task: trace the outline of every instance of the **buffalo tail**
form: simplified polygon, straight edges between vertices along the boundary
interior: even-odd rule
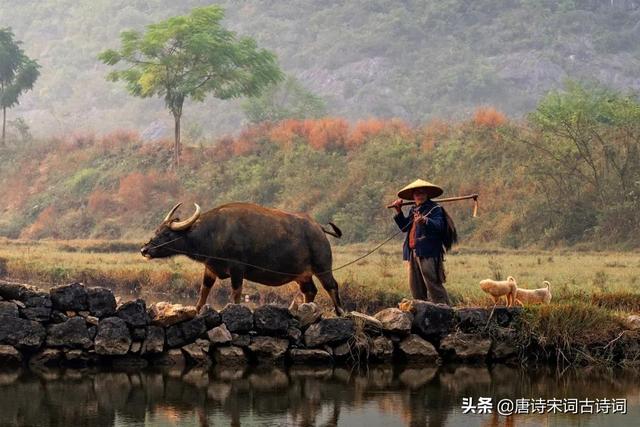
[[[325,228],[321,226],[322,229],[324,233],[331,235],[337,238],[339,238],[342,236],[342,232],[336,225],[331,222],[327,223],[332,227],[333,231],[326,229]]]

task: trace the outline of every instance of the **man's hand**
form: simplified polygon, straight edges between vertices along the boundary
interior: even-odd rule
[[[392,205],[395,209],[397,213],[401,213],[402,212],[401,208],[402,204],[404,201],[401,199],[396,199],[392,204]]]
[[[426,223],[426,220],[424,216],[418,212],[414,212],[414,222],[417,223]]]

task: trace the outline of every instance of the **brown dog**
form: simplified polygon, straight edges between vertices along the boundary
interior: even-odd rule
[[[515,278],[510,275],[505,281],[498,281],[490,279],[487,279],[480,281],[480,286],[483,291],[489,294],[493,297],[495,304],[498,304],[502,296],[506,297],[507,306],[513,306],[517,289],[517,284]]]
[[[517,288],[516,293],[515,300],[516,298],[516,304],[523,305],[526,303],[529,304],[546,304],[550,303],[551,299],[550,284],[547,280],[542,283],[546,286],[544,288],[532,289],[525,289]]]

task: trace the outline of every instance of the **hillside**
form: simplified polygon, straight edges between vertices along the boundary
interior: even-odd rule
[[[171,141],[146,142],[134,131],[117,131],[101,137],[77,134],[28,142],[21,146],[10,145],[0,156],[0,236],[31,239],[52,238],[147,239],[176,200],[186,203],[181,215],[188,215],[195,201],[206,210],[230,201],[248,201],[296,212],[307,212],[322,223],[333,221],[345,232],[342,242],[379,241],[397,230],[385,205],[396,199],[397,190],[420,176],[443,186],[446,196],[480,192],[480,217],[471,218],[471,202],[447,204],[465,244],[495,244],[511,247],[583,244],[595,248],[628,248],[640,246],[640,151],[637,143],[640,133],[640,104],[636,99],[608,91],[588,91],[574,84],[565,94],[548,94],[527,122],[511,120],[493,108],[479,108],[471,119],[447,122],[436,120],[414,128],[403,121],[373,119],[351,123],[341,118],[286,121],[250,126],[234,137],[225,137],[200,145],[185,145],[179,172],[172,169]],[[570,135],[585,135],[574,142]],[[553,128],[557,116],[561,129]],[[564,126],[571,125],[569,138]]]
[[[640,62],[636,40],[640,34],[640,8],[631,0],[594,1],[516,0],[465,0],[421,1],[357,0],[346,2],[304,0],[298,1],[226,1],[219,2],[227,11],[226,25],[244,35],[255,37],[260,45],[276,52],[284,70],[300,79],[306,86],[327,100],[330,114],[352,120],[373,116],[382,118],[399,117],[414,125],[425,122],[431,117],[465,117],[478,105],[492,104],[514,117],[531,110],[546,91],[559,87],[566,78],[589,78],[621,89],[640,89]],[[33,133],[40,136],[90,130],[109,132],[120,128],[141,130],[143,138],[152,138],[170,133],[171,121],[160,100],[131,99],[121,87],[105,81],[106,68],[95,59],[99,51],[117,45],[119,32],[127,28],[141,29],[147,24],[211,2],[202,0],[169,1],[165,0],[21,1],[0,0],[0,27],[11,26],[28,54],[42,64],[42,75],[35,88],[9,116],[23,115]],[[236,102],[209,101],[185,106],[185,137],[193,139],[200,134],[219,135],[241,128],[245,120]]]

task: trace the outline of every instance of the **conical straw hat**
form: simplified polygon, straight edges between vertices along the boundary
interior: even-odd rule
[[[440,196],[443,192],[442,188],[434,184],[427,181],[420,179],[418,179],[401,189],[398,193],[398,197],[402,199],[409,200],[413,200],[413,191],[420,188],[427,190],[427,195],[429,199]]]

